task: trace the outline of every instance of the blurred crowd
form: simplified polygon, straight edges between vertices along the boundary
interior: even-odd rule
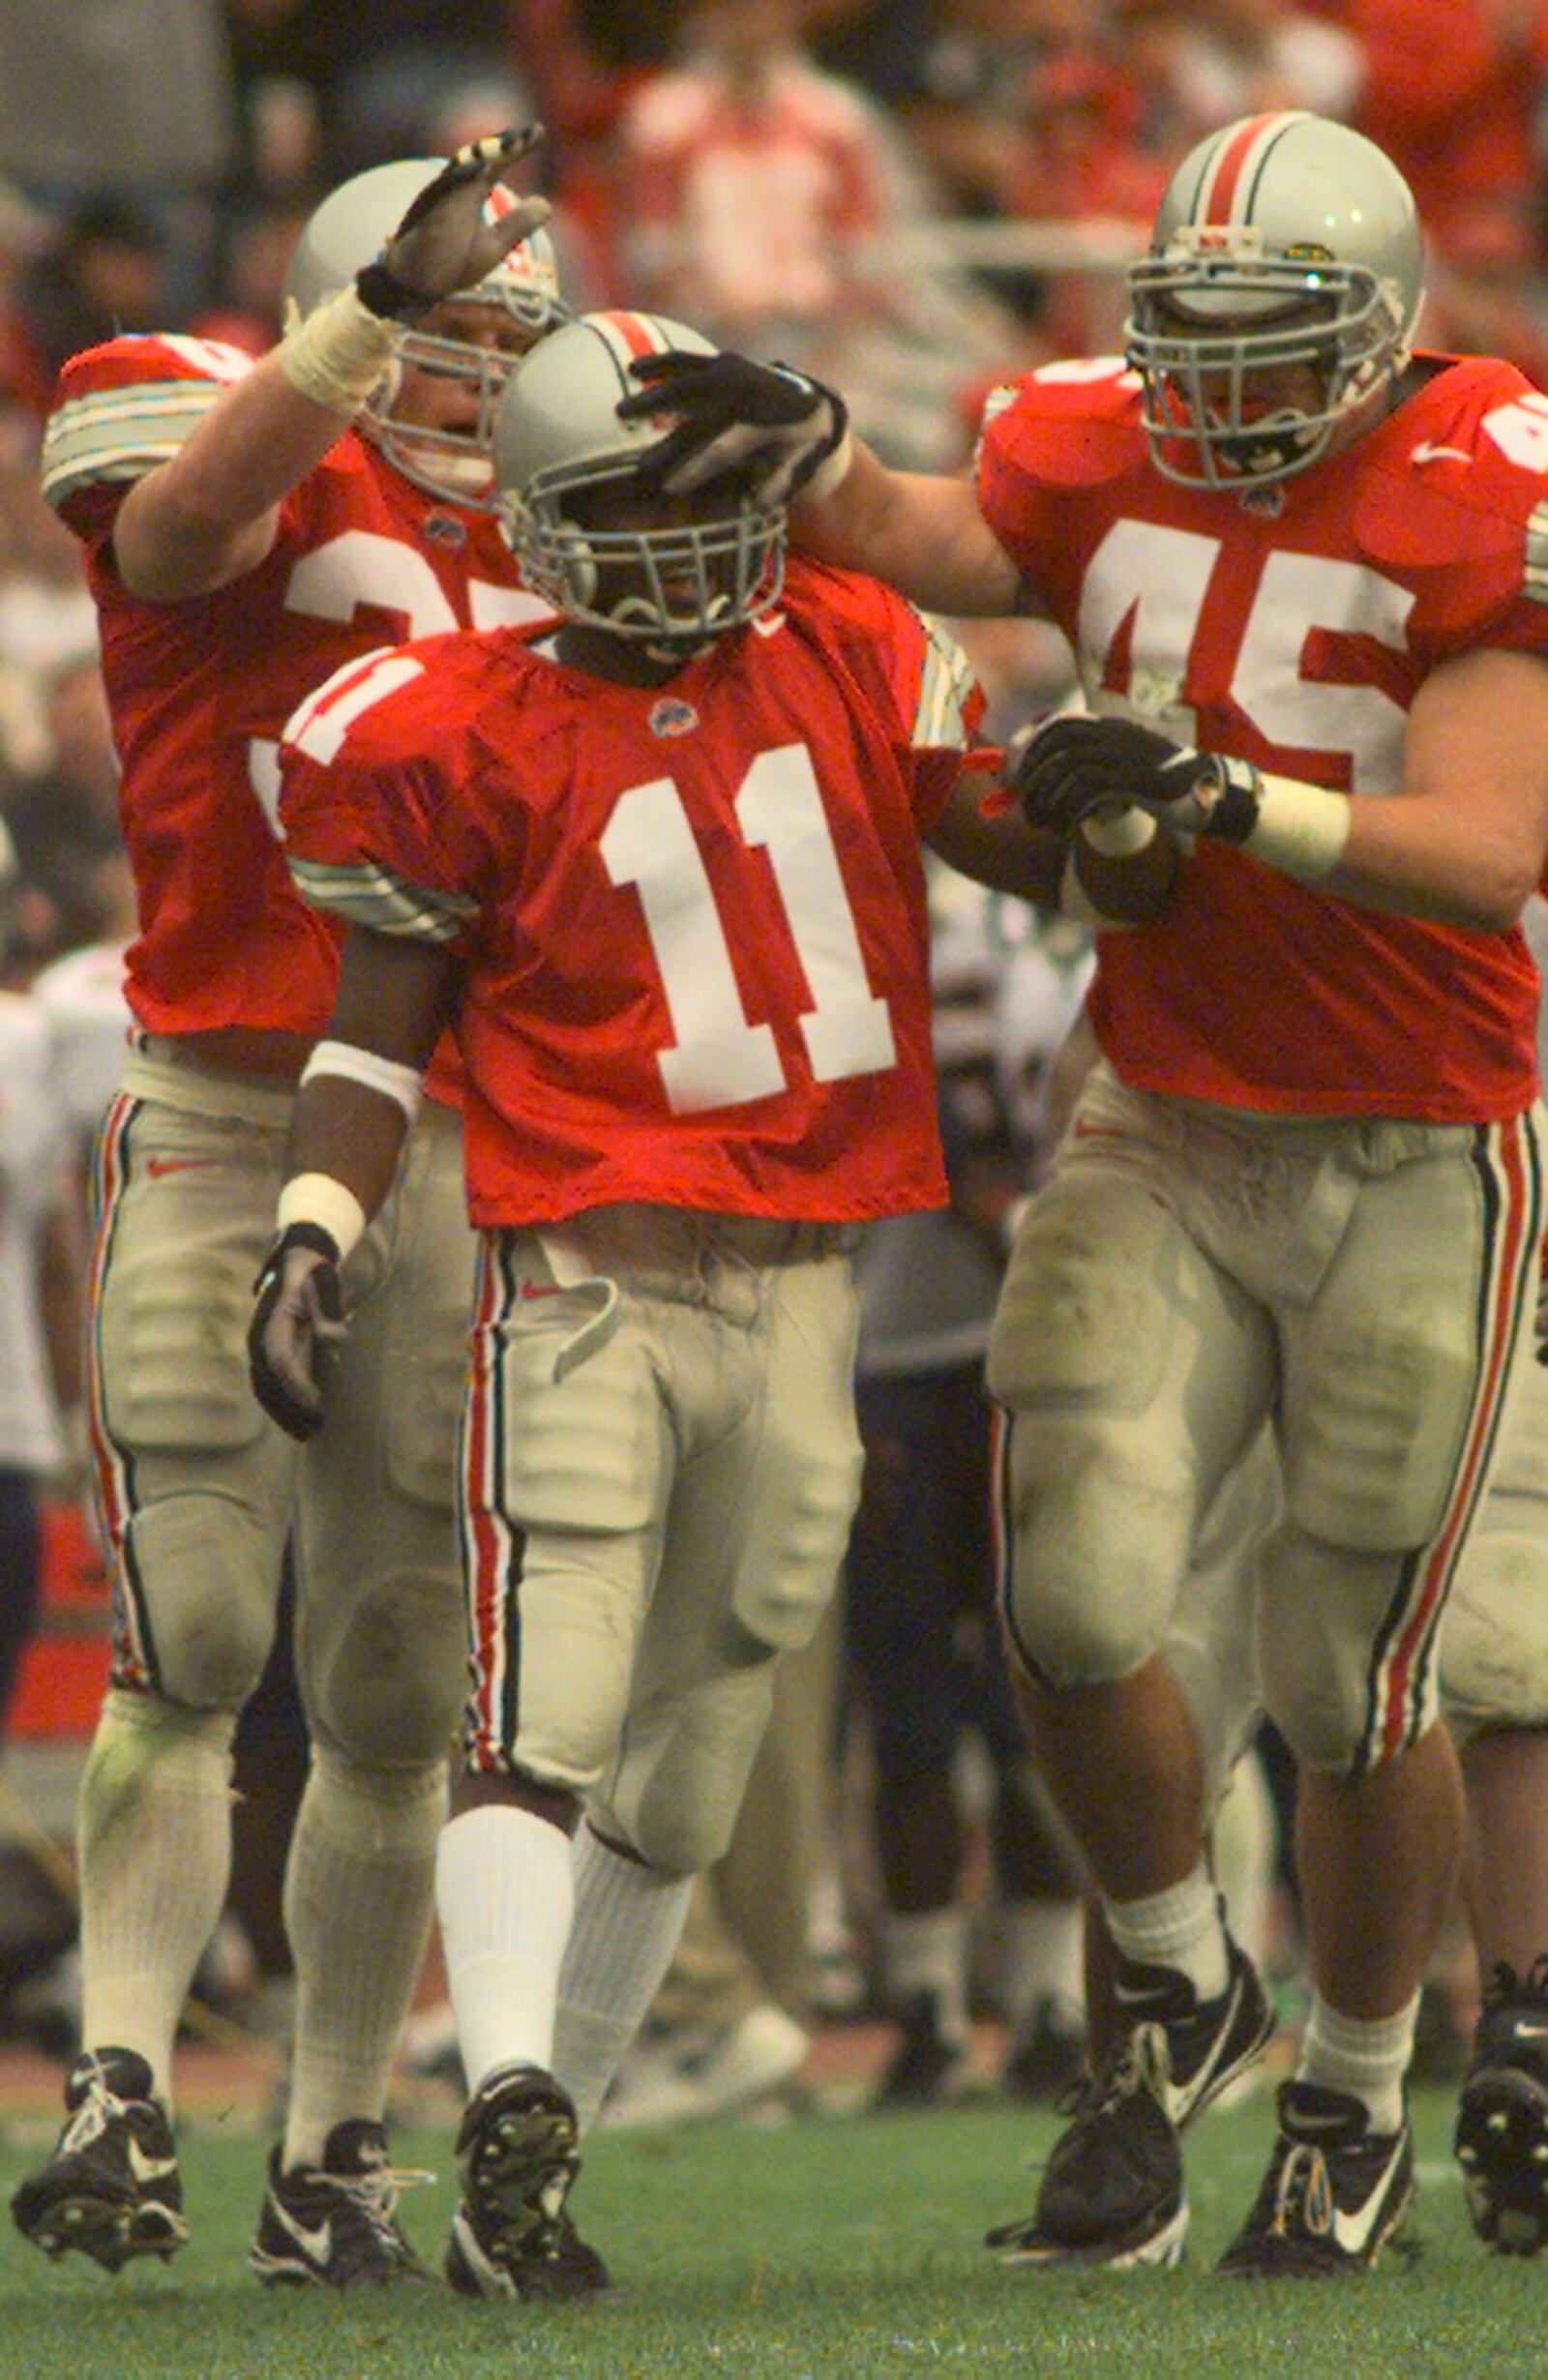
[[[116,822],[116,766],[77,549],[37,492],[38,437],[66,356],[118,330],[172,330],[262,351],[278,336],[283,269],[299,223],[334,183],[381,160],[443,154],[473,134],[538,116],[549,129],[540,165],[571,302],[652,306],[761,357],[795,362],[842,385],[864,431],[889,461],[927,470],[966,461],[985,390],[1042,358],[1113,347],[1120,333],[1120,275],[1174,164],[1206,129],[1255,109],[1303,105],[1360,127],[1386,150],[1415,190],[1431,246],[1424,343],[1504,355],[1548,387],[1548,0],[9,0],[0,43],[0,989],[17,995],[69,954],[119,945],[134,926]],[[1024,1103],[1064,1023],[1074,959],[1064,947],[985,972],[988,1005],[1027,1002],[1049,1027],[995,1046],[1021,1187],[1036,1161],[1038,1123]],[[969,638],[997,723],[1064,693],[1063,646],[1034,624],[982,623]],[[929,1923],[895,1926],[894,1999],[906,2002],[961,1964]],[[921,1880],[894,1846],[893,1916],[929,1921],[962,1879]],[[1033,1879],[1012,1900],[1071,1902],[1063,1876]],[[835,1906],[832,1863],[814,1858],[813,1909]],[[922,2068],[938,2079],[938,2008],[927,2012]],[[842,1957],[844,1931],[818,1927],[810,1948]],[[0,1443],[0,1472],[43,1458]],[[946,2050],[961,2046],[960,1996],[947,2012]]]

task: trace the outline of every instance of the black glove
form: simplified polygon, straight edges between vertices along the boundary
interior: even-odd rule
[[[518,200],[494,222],[484,213],[491,192],[506,170],[543,137],[543,126],[534,124],[469,142],[456,152],[439,174],[416,196],[379,256],[356,275],[356,287],[363,304],[376,315],[412,323],[446,296],[475,287],[498,265],[509,250],[550,219],[550,202],[538,196]]]
[[[1242,843],[1250,834],[1258,817],[1260,779],[1252,764],[1182,746],[1125,718],[1060,717],[1018,730],[1006,747],[1000,782],[1016,795],[1030,824],[1070,836],[1087,818],[1137,806],[1179,831]]]
[[[677,416],[676,425],[643,461],[640,477],[673,495],[687,493],[720,475],[751,466],[759,501],[772,509],[790,503],[843,441],[848,431],[848,411],[838,392],[784,365],[763,366],[729,350],[709,355],[670,350],[634,360],[630,371],[646,385],[620,401],[616,411],[623,420],[646,419],[658,414]]]
[[[256,1301],[248,1333],[250,1374],[254,1393],[266,1413],[291,1436],[305,1442],[322,1426],[326,1386],[345,1332],[338,1242],[321,1225],[295,1222],[275,1239],[253,1286]]]

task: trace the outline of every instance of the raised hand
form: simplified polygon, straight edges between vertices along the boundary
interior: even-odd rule
[[[506,172],[543,137],[544,127],[534,124],[483,137],[459,148],[442,170],[414,199],[379,256],[357,275],[356,286],[363,303],[375,314],[411,322],[444,297],[477,286],[512,248],[550,219],[550,203],[540,195],[514,199],[498,214],[489,208],[490,195]]]
[[[616,407],[621,419],[647,419],[658,414],[674,417],[674,425],[647,459],[644,473],[670,494],[685,494],[726,472],[748,469],[754,478],[759,501],[774,510],[805,491],[816,496],[829,491],[847,468],[848,413],[842,397],[824,384],[782,365],[764,366],[729,350],[707,355],[676,349],[636,359],[630,369],[644,385]]]

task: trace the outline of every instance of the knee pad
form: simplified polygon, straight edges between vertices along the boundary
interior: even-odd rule
[[[1377,1650],[1390,1607],[1397,1571],[1390,1556],[1363,1555],[1303,1535],[1279,1532],[1265,1546],[1260,1587],[1260,1665],[1265,1706],[1302,1765],[1342,1775],[1370,1770],[1391,1755],[1372,1721],[1372,1683]],[[1421,1699],[1391,1754],[1417,1739],[1437,1713],[1437,1681],[1433,1648],[1420,1686]]]
[[[772,1705],[775,1661],[770,1657],[702,1685],[655,1725],[633,1729],[611,1787],[593,1806],[593,1822],[604,1836],[628,1841],[651,1868],[665,1877],[687,1877],[715,1865],[727,1853]]]
[[[444,1757],[466,1687],[465,1636],[461,1601],[448,1577],[387,1573],[364,1580],[342,1605],[320,1618],[303,1585],[297,1612],[297,1667],[313,1737],[363,1770],[376,1773],[419,1770]]]
[[[1543,1531],[1548,1512],[1537,1500],[1512,1499],[1495,1501],[1488,1509],[1493,1525],[1470,1540],[1448,1600],[1441,1640],[1441,1694],[1444,1712],[1455,1738],[1464,1742],[1481,1728],[1548,1726],[1548,1541]]]
[[[170,1702],[198,1710],[237,1711],[255,1686],[266,1663],[274,1632],[283,1545],[272,1520],[228,1493],[194,1490],[160,1497],[134,1512],[126,1537],[127,1592],[146,1613],[158,1688]]]
[[[1010,1633],[1017,1651],[1036,1677],[1055,1687],[1111,1682],[1131,1674],[1161,1648],[1187,1565],[1192,1494],[1182,1480],[1170,1489],[1151,1463],[1142,1469],[1129,1459],[1130,1442],[1122,1427],[1027,1418],[1013,1425],[1004,1453],[1009,1470]]]

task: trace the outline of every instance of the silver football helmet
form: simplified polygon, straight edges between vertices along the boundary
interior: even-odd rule
[[[397,469],[427,491],[474,508],[491,508],[494,501],[491,450],[493,419],[501,394],[518,358],[404,324],[395,336],[392,367],[362,409],[365,427]],[[285,306],[303,316],[344,285],[384,248],[415,198],[443,170],[445,159],[417,159],[377,165],[340,185],[310,216],[299,236],[284,281]],[[566,316],[551,238],[541,227],[517,244],[476,287],[457,294],[459,301],[497,307],[536,341]],[[478,391],[478,419],[468,430],[436,430],[402,419],[397,408],[405,365],[468,382]],[[497,183],[485,209],[494,221],[517,201]]]
[[[721,498],[714,517],[661,526],[609,527],[609,496],[639,498],[639,466],[673,426],[670,414],[620,421],[616,405],[640,386],[628,370],[635,357],[674,349],[713,355],[714,344],[677,321],[639,312],[604,312],[584,314],[554,333],[521,360],[497,413],[494,435],[495,472],[508,527],[526,583],[570,619],[679,654],[768,611],[778,602],[784,576],[786,511],[760,507],[753,489]],[[664,513],[671,521],[676,499],[658,497]]]
[[[1186,486],[1237,489],[1285,480],[1342,445],[1365,425],[1408,362],[1422,296],[1422,244],[1414,198],[1403,177],[1381,150],[1356,132],[1302,110],[1249,117],[1206,136],[1175,170],[1157,209],[1150,252],[1128,269],[1127,360],[1144,379],[1143,415],[1152,460],[1163,476]],[[1321,392],[1309,402],[1287,402],[1282,378],[1265,390],[1264,375],[1309,366]]]

